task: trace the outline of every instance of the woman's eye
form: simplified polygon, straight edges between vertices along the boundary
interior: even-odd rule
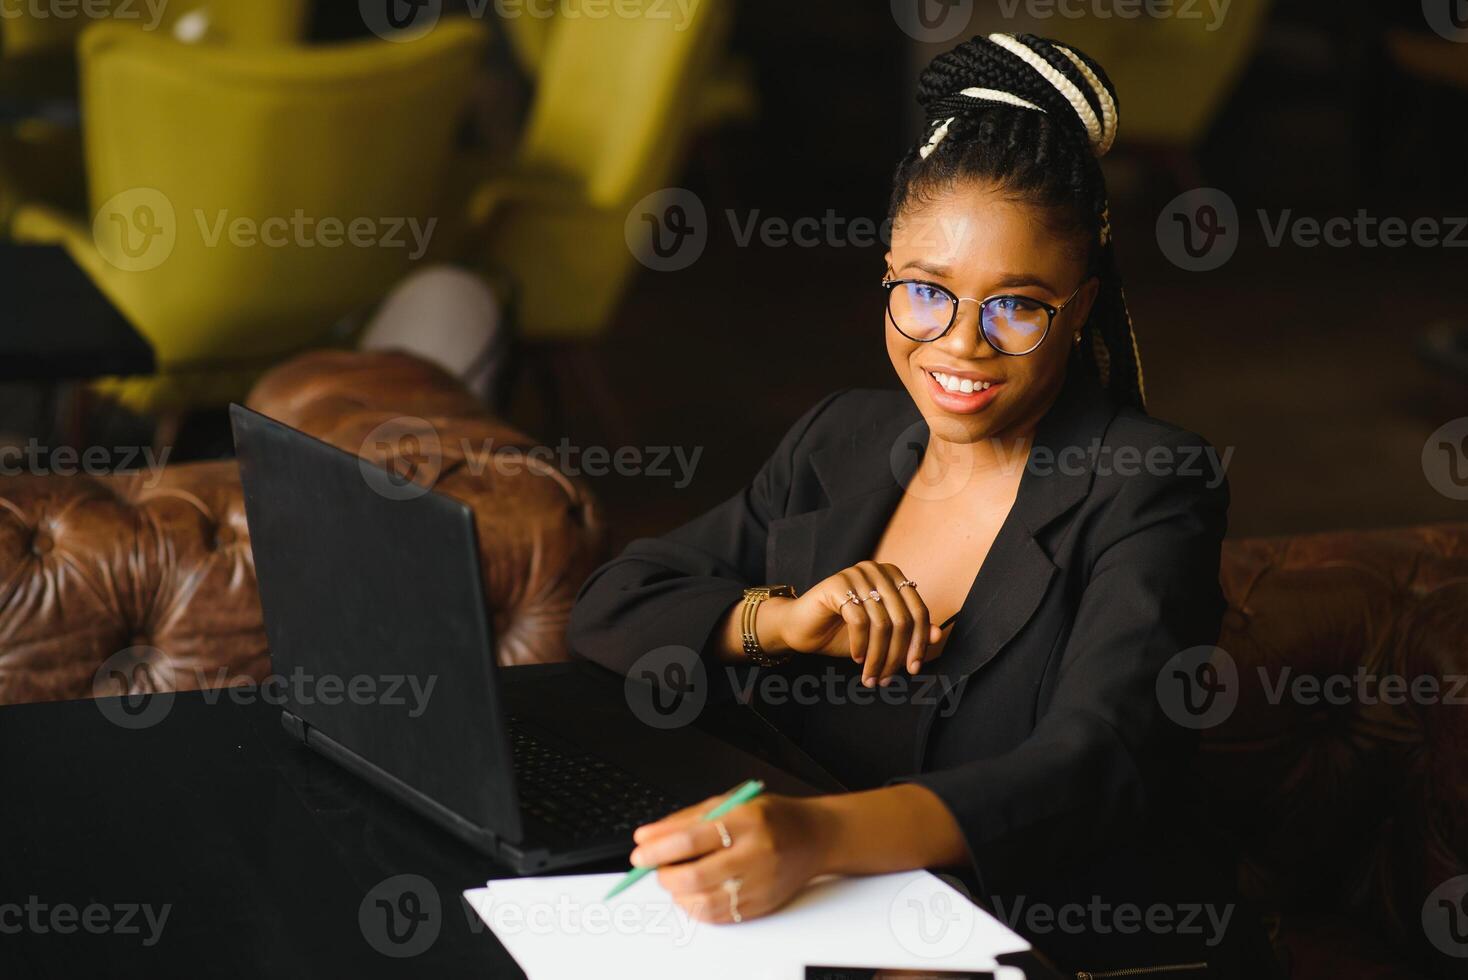
[[[934,287],[930,286],[919,285],[915,287],[916,297],[921,301],[927,303],[935,302],[943,298],[943,294]]]
[[[1002,311],[1011,312],[1018,308],[1018,302],[1016,298],[1012,297],[1000,297],[994,301],[995,307]]]

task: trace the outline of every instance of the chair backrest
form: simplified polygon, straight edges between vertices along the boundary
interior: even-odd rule
[[[299,42],[304,33],[308,11],[307,0],[88,0],[71,4],[39,4],[34,0],[0,0],[0,56],[13,57],[34,52],[73,48],[83,31],[103,18],[166,34],[182,21],[190,20],[205,27],[204,39],[236,44],[283,44]]]
[[[316,50],[191,46],[112,24],[96,25],[81,42],[84,132],[98,251],[118,270],[106,283],[109,294],[154,345],[162,371],[263,363],[318,340],[344,315],[375,301],[406,271],[432,237],[441,183],[485,37],[483,24],[454,19],[412,42],[364,41]]]
[[[701,84],[710,73],[728,29],[732,6],[723,0],[704,0],[681,10],[679,4],[646,5],[646,14],[618,17],[615,7],[600,6],[602,16],[592,16],[594,9],[580,10],[580,0],[564,0],[566,5],[547,41],[536,96],[521,149],[521,168],[568,177],[583,187],[589,203],[601,207],[619,207],[657,186],[659,174],[678,159]]]

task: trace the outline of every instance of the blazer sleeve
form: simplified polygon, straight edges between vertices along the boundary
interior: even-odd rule
[[[711,679],[724,676],[708,643],[727,611],[740,599],[745,588],[764,582],[768,524],[785,513],[793,474],[806,457],[800,445],[815,422],[843,392],[835,392],[814,406],[791,428],[748,487],[719,506],[662,537],[633,540],[618,557],[597,569],[580,589],[570,616],[569,637],[571,647],[579,654],[625,676],[640,656],[669,645],[687,647],[705,659]],[[715,680],[714,694],[727,694]]]
[[[1156,697],[1157,677],[1170,658],[1188,648],[1216,643],[1225,606],[1219,582],[1219,564],[1229,497],[1226,482],[1210,488],[1202,477],[1140,475],[1127,478],[1099,519],[1098,548],[1062,652],[1052,697],[1041,709],[1033,734],[1009,753],[901,779],[926,786],[942,799],[961,827],[977,879],[989,893],[1003,892],[1044,866],[1053,867],[1108,845],[1124,832],[1136,833],[1149,814],[1150,787],[1178,779],[1193,737],[1168,720]],[[1189,435],[1190,447],[1204,441]]]

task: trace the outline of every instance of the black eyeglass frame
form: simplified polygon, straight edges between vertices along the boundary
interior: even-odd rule
[[[930,343],[941,339],[951,331],[956,323],[960,305],[964,300],[979,303],[979,329],[985,340],[996,352],[1009,356],[1024,356],[1034,351],[1044,342],[1058,314],[1071,304],[1087,280],[1083,280],[1066,300],[1058,306],[1053,306],[1033,297],[1016,294],[995,294],[981,300],[971,297],[960,297],[943,285],[927,280],[913,278],[893,279],[884,276],[881,282],[887,293],[886,311],[888,320],[897,331],[908,339],[918,343]],[[1046,326],[1039,339],[1029,349],[1019,352],[1011,352],[1003,349],[989,336],[984,320],[984,309],[989,303],[1004,299],[1015,299],[1035,304],[1046,311],[1048,316]],[[952,309],[949,322],[938,334],[925,340],[913,337],[905,332],[898,324],[891,308],[891,298],[896,287],[910,284],[922,285],[938,290],[949,297]]]

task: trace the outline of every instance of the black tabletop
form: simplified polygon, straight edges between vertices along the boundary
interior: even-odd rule
[[[130,716],[117,698],[0,707],[0,977],[70,980],[77,977],[324,978],[385,976],[493,978],[525,975],[461,897],[464,890],[512,873],[292,739],[280,724],[280,708],[255,687],[155,696]],[[731,706],[700,726],[812,781],[821,777],[743,709]],[[1054,976],[1029,954],[1006,958],[1035,979]],[[569,873],[624,871],[625,863],[614,861]],[[569,665],[514,669],[555,670]]]
[[[0,243],[0,381],[53,381],[86,379],[109,375],[147,375],[156,370],[152,348],[60,246]]]
[[[112,722],[91,700],[0,708],[0,767],[6,785],[0,812],[0,952],[0,976],[46,978],[107,977],[346,977],[388,975],[483,978],[524,976],[461,898],[461,891],[510,872],[292,740],[280,726],[280,708],[264,702],[238,703],[229,694],[176,694],[165,718],[153,726],[130,730]]]

